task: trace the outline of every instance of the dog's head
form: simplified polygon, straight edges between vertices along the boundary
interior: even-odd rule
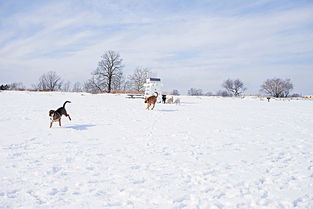
[[[144,103],[147,103],[148,98],[144,98]]]
[[[53,120],[54,119],[55,111],[56,110],[50,110],[49,113],[50,120]]]
[[[55,111],[54,110],[50,110],[49,112],[49,116],[52,117],[54,115]]]

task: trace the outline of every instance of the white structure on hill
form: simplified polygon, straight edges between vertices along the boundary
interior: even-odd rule
[[[159,96],[158,94],[158,100],[160,103],[161,99],[161,89],[162,85],[161,80],[160,78],[148,78],[146,81],[145,85],[144,83],[145,91],[144,97],[146,98],[150,96],[155,95],[155,92],[158,92]]]

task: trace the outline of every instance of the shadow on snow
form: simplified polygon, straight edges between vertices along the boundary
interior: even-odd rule
[[[157,111],[164,112],[176,112],[178,110],[174,110],[164,109],[162,110],[163,109]]]
[[[64,127],[65,128],[69,128],[77,130],[87,130],[88,128],[96,126],[97,125],[93,125],[89,124],[90,125],[76,125]]]

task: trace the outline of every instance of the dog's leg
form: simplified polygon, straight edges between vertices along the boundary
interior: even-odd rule
[[[52,127],[52,123],[53,123],[51,120],[50,125],[50,129]]]
[[[154,103],[151,109],[152,111],[154,109],[155,105]]]
[[[59,119],[59,126],[61,126],[61,119]]]
[[[68,114],[66,115],[69,119],[70,121],[71,119],[70,114],[69,116]]]

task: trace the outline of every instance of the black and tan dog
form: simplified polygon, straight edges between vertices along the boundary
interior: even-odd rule
[[[147,108],[145,108],[149,110],[149,108],[152,104],[153,106],[151,109],[152,111],[155,106],[156,100],[157,102],[158,93],[156,92],[155,91],[156,95],[155,97],[154,95],[149,97],[145,98],[145,103],[147,103]]]
[[[49,111],[50,121],[50,129],[52,126],[53,122],[59,122],[59,126],[61,126],[61,119],[62,115],[64,115],[69,118],[70,121],[71,119],[70,115],[68,115],[66,110],[65,107],[66,103],[71,103],[70,101],[66,101],[63,105],[63,107],[61,107],[56,110],[51,110]]]

